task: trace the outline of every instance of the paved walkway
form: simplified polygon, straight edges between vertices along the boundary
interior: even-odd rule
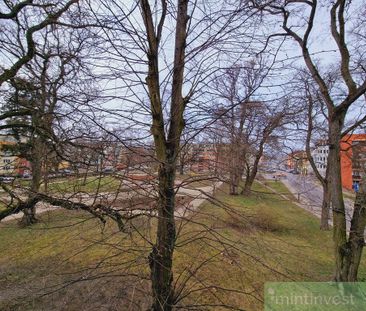
[[[129,199],[135,197],[156,197],[156,191],[151,188],[140,188],[127,191],[121,192],[116,195],[116,193],[112,193],[106,192],[100,193],[96,196],[87,194],[75,194],[65,198],[76,202],[80,202],[85,204],[92,205],[101,201],[107,201],[107,203],[113,203],[113,201],[123,199]],[[185,217],[189,213],[195,210],[206,200],[212,196],[216,188],[220,187],[223,182],[215,182],[211,186],[195,187],[196,188],[188,187],[179,187],[178,189],[177,196],[187,196],[193,199],[186,206],[180,207],[174,213],[176,217]],[[37,204],[37,214],[39,214],[55,210],[60,208],[41,202]],[[22,212],[8,216],[0,222],[4,222],[12,220],[19,219],[23,216]],[[142,210],[136,210],[136,214]]]

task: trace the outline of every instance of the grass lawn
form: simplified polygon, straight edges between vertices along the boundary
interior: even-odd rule
[[[213,182],[217,182],[217,179],[212,176],[205,175],[201,174],[201,175],[197,174],[193,174],[187,175],[189,174],[182,175],[178,174],[177,177],[176,181],[176,185],[183,185],[183,187],[188,188],[199,188],[208,186],[212,186]]]
[[[97,191],[100,192],[110,192],[117,191],[122,185],[122,181],[112,176],[91,176],[87,178],[84,183],[84,178],[76,178],[71,176],[62,179],[62,180],[54,182],[51,181],[48,186],[48,191],[56,193],[68,193],[85,192],[92,193]]]
[[[331,279],[333,268],[332,233],[319,231],[319,220],[312,215],[287,201],[256,183],[252,197],[229,196],[225,185],[217,192],[218,203],[206,202],[195,212],[190,215],[191,221],[177,220],[177,231],[178,235],[174,261],[174,278],[176,282],[176,292],[181,292],[180,306],[196,304],[205,305],[216,304],[206,309],[213,310],[227,310],[219,305],[224,304],[247,310],[262,310],[262,293],[264,281],[325,281]],[[55,211],[42,214],[40,223],[28,229],[20,229],[12,222],[0,224],[0,310],[144,310],[148,309],[150,292],[148,258],[154,238],[156,225],[154,220],[136,219],[126,227],[126,232],[119,232],[114,224],[109,222],[104,226],[96,220],[81,212]],[[360,273],[361,280],[366,278],[365,255]],[[275,190],[286,190],[279,181]]]
[[[280,194],[284,195],[290,200],[296,200],[296,198],[291,192],[282,182],[278,181],[268,180],[266,180],[264,181],[265,185],[266,185],[270,187]]]
[[[121,179],[111,176],[90,176],[85,179],[82,177],[69,176],[67,177],[63,177],[50,179],[48,185],[48,191],[52,193],[65,193],[88,192],[111,192],[119,190],[123,183]],[[30,187],[31,180],[17,179],[15,184],[21,187]],[[44,191],[45,187],[44,182],[41,185],[41,190]]]

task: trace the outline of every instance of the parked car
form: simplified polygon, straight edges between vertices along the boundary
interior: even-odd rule
[[[65,169],[58,171],[60,172],[62,176],[68,176],[73,174],[73,172],[69,169]]]
[[[0,176],[0,181],[4,183],[10,183],[14,181],[15,177],[11,176]]]
[[[290,173],[295,174],[300,174],[298,170],[291,170]]]
[[[112,168],[105,168],[101,171],[106,174],[110,174],[114,172],[114,169]]]
[[[33,176],[29,173],[23,173],[23,175],[21,177],[25,179],[29,179]]]

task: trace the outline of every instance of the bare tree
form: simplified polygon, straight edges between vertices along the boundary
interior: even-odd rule
[[[189,268],[177,278],[173,278],[173,261],[177,243],[177,236],[183,225],[176,229],[176,218],[181,217],[178,209],[177,188],[174,184],[183,131],[187,123],[195,123],[197,132],[202,131],[206,124],[202,117],[212,105],[211,101],[204,102],[200,97],[205,91],[214,73],[220,70],[221,64],[217,62],[221,53],[229,54],[225,45],[233,28],[237,30],[241,26],[247,26],[242,21],[245,10],[228,7],[225,1],[216,4],[183,0],[174,2],[141,0],[125,3],[118,1],[99,1],[97,7],[94,2],[89,3],[90,17],[96,20],[96,39],[100,44],[96,53],[90,57],[96,68],[95,75],[98,82],[104,86],[105,92],[97,104],[79,108],[87,110],[83,115],[90,123],[86,123],[85,136],[80,135],[78,142],[87,141],[86,145],[102,145],[106,133],[131,150],[133,145],[153,146],[154,155],[146,155],[155,161],[158,171],[150,183],[138,182],[125,171],[113,178],[118,179],[117,191],[110,187],[107,199],[94,195],[89,199],[77,198],[75,192],[62,196],[39,192],[27,200],[14,195],[12,204],[5,210],[0,212],[0,218],[22,210],[31,208],[40,202],[73,210],[78,209],[86,211],[105,223],[107,219],[112,219],[123,233],[129,233],[129,226],[134,229],[132,220],[146,216],[156,221],[156,226],[147,234],[136,231],[144,240],[149,250],[149,260],[152,300],[150,310],[171,310],[179,303],[201,290],[210,290],[210,285],[203,284],[189,289],[186,285],[194,279],[197,272],[207,261],[198,264],[196,269]],[[117,201],[121,183],[127,180],[128,194],[141,192],[139,205],[132,200]],[[225,239],[221,245],[224,251],[240,242]],[[216,303],[212,303],[213,308],[219,306],[232,308],[213,293]],[[221,234],[216,235],[210,228],[197,237],[204,239],[205,232],[211,233],[215,241],[220,241]],[[97,177],[97,193],[101,192],[101,172],[94,172]],[[113,131],[116,124],[122,133],[120,137]],[[220,250],[209,257],[208,261],[221,254]],[[230,213],[232,208],[216,203]],[[195,237],[184,240],[182,244],[194,241]],[[101,149],[113,141],[108,138]],[[76,145],[75,133],[70,141]],[[131,134],[131,128],[137,132],[136,137]],[[71,120],[74,115],[73,111],[69,113]],[[187,308],[196,308],[189,303]]]
[[[257,99],[253,99],[258,89],[269,72],[269,68],[262,63],[256,63],[252,61],[244,65],[243,67],[235,66],[227,70],[225,74],[215,81],[216,88],[220,93],[217,98],[222,101],[220,109],[215,114],[222,114],[227,110],[229,111],[220,118],[218,122],[224,142],[228,143],[227,152],[227,157],[229,165],[229,173],[230,193],[234,195],[238,194],[239,184],[244,173],[246,177],[243,189],[241,194],[249,194],[258,171],[258,166],[264,152],[266,145],[271,143],[275,136],[275,132],[280,130],[283,125],[294,121],[294,117],[296,113],[295,109],[290,109],[289,105],[284,101],[277,101],[265,102]]]
[[[353,48],[346,36],[349,24],[353,16],[357,17],[356,11],[358,6],[365,3],[356,4],[345,0],[339,0],[327,5],[321,10],[320,5],[316,0],[312,1],[295,3],[278,1],[274,2],[254,2],[257,7],[272,16],[276,16],[281,18],[283,32],[274,34],[270,38],[279,36],[292,38],[297,44],[308,71],[317,85],[327,109],[328,124],[329,128],[328,132],[329,154],[328,158],[330,187],[333,215],[333,235],[335,246],[335,281],[355,281],[358,276],[353,272],[357,270],[361,260],[359,254],[363,247],[358,248],[350,241],[352,234],[347,238],[345,207],[342,191],[340,156],[340,142],[345,124],[345,119],[350,108],[357,104],[358,99],[366,93],[366,82],[364,73],[353,70]],[[318,64],[315,57],[311,52],[311,36],[315,31],[315,25],[320,15],[324,13],[328,14],[328,31],[331,35],[338,55],[336,64],[341,80],[337,87],[338,93],[331,89],[326,82],[326,74]],[[354,213],[352,220],[353,227],[365,226],[363,213]],[[302,22],[298,24],[300,8],[302,13],[301,18]],[[354,15],[348,15],[352,11]],[[338,96],[339,92],[343,95]]]
[[[69,10],[72,5],[78,3],[78,0],[74,0],[61,2],[37,2],[30,0],[18,1],[15,3],[7,1],[3,1],[0,8],[0,21],[3,26],[1,38],[2,46],[0,51],[3,58],[7,60],[7,64],[1,67],[0,80],[0,85],[12,78],[16,75],[18,71],[34,57],[36,53],[37,40],[35,40],[36,34],[51,25],[56,24],[62,15]],[[32,14],[33,18],[29,18]]]

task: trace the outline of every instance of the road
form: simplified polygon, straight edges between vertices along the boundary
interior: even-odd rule
[[[298,175],[287,173],[285,178],[280,179],[298,200],[302,207],[310,212],[320,218],[321,216],[322,195],[323,195],[321,186],[314,176],[308,176]],[[349,199],[345,199],[346,214],[347,226],[347,231],[349,231],[353,210],[353,206],[354,202]],[[332,224],[332,216],[330,219],[330,224]]]

